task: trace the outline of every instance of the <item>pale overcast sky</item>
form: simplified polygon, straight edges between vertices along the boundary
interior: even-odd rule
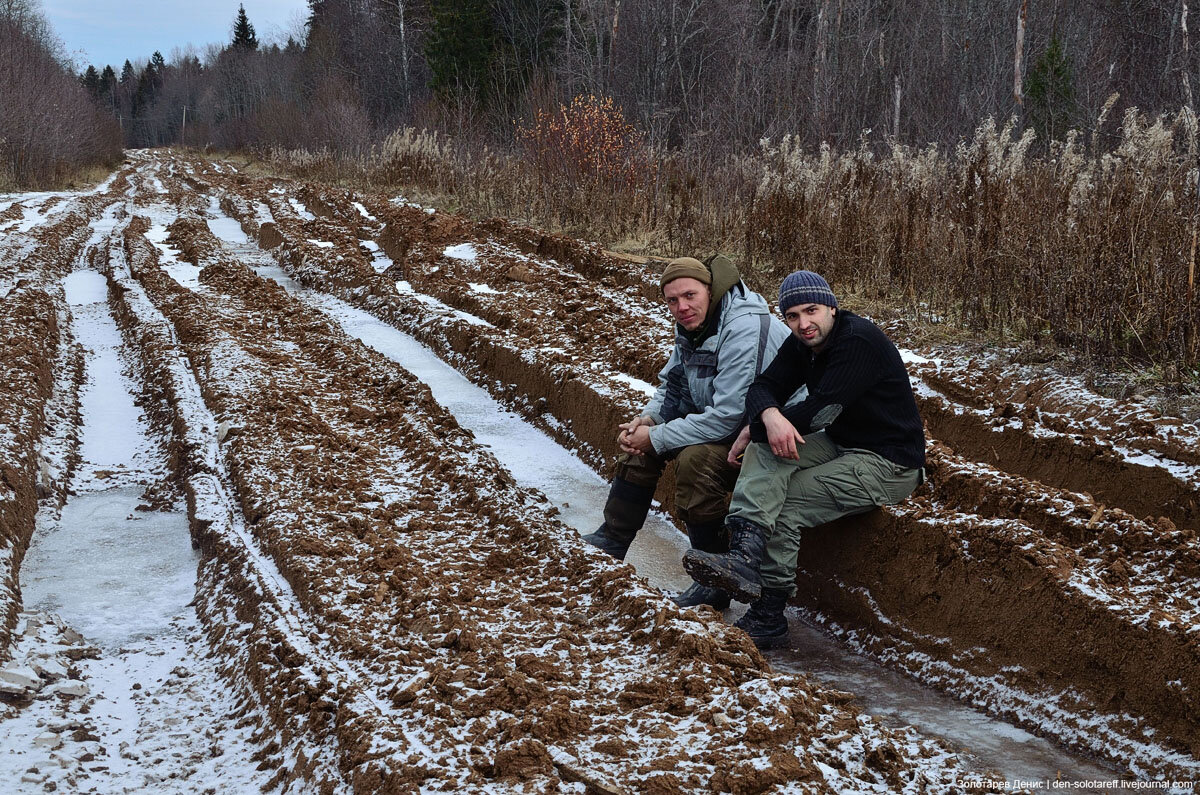
[[[192,0],[186,3],[175,0],[42,0],[42,10],[54,31],[81,70],[90,64],[102,69],[104,65],[112,65],[118,74],[126,58],[135,63],[144,62],[157,49],[170,61],[173,49],[191,45],[202,58],[205,45],[228,43],[240,0]],[[284,41],[288,35],[300,29],[308,11],[307,0],[241,0],[261,42]]]

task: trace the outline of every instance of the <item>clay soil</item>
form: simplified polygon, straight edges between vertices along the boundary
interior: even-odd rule
[[[16,578],[41,494],[37,452],[54,383],[70,365],[69,317],[58,284],[73,267],[92,267],[108,277],[112,309],[137,357],[147,413],[171,438],[170,459],[202,555],[196,606],[212,652],[242,694],[276,783],[364,791],[954,791],[962,763],[939,743],[877,725],[835,692],[773,671],[744,635],[709,610],[679,611],[665,595],[582,543],[538,493],[524,488],[403,367],[374,352],[255,272],[208,222],[231,218],[297,282],[356,305],[414,337],[602,471],[616,425],[638,411],[671,345],[672,330],[657,300],[655,266],[499,220],[479,224],[393,199],[244,175],[224,164],[158,153],[139,155],[99,194],[62,200],[39,225],[0,240],[0,379],[0,564],[0,663],[19,609]],[[1138,404],[1101,398],[1075,379],[1014,365],[1003,350],[987,356],[929,348],[905,352],[928,435],[929,481],[904,505],[814,530],[803,547],[796,604],[804,615],[860,650],[957,697],[1146,777],[1195,778],[1200,761],[1200,548],[1197,538],[1198,429]],[[200,270],[194,285],[174,279],[147,231],[166,213],[171,249]],[[8,207],[0,227],[18,222]]]

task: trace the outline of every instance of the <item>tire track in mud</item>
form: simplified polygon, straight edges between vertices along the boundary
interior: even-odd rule
[[[0,663],[11,653],[12,631],[20,611],[18,571],[34,529],[39,498],[54,493],[61,502],[71,463],[68,458],[63,472],[56,472],[41,450],[51,436],[71,420],[69,402],[56,412],[52,403],[56,374],[66,372],[77,388],[82,366],[81,352],[73,345],[66,327],[67,311],[59,283],[77,261],[90,234],[89,212],[104,201],[97,195],[71,201],[55,195],[15,201],[1,215],[20,220],[30,213],[29,228],[19,235],[11,226],[0,238],[0,336],[6,341],[0,348],[0,393],[12,397],[0,402],[0,513]]]
[[[36,586],[26,582],[26,597],[57,577],[55,559],[48,552],[72,547],[75,536],[88,536],[92,529],[63,524],[55,539],[68,541],[46,547],[46,536],[77,489],[91,491],[119,472],[85,466],[76,478],[84,436],[97,436],[94,415],[86,431],[81,402],[85,361],[94,357],[84,346],[100,344],[87,333],[103,325],[93,310],[89,325],[64,297],[66,277],[96,258],[94,247],[119,219],[126,202],[105,193],[104,185],[87,195],[63,194],[41,203],[54,209],[41,224],[7,238],[0,257],[0,273],[18,273],[17,289],[0,291],[0,322],[5,338],[3,372],[25,377],[0,381],[0,413],[32,455],[4,475],[22,474],[21,492],[31,488],[34,500],[22,499],[18,517],[0,516],[0,558],[5,562],[5,587],[0,592],[4,620],[0,640],[0,664],[11,657],[0,690],[0,731],[6,736],[5,779],[19,791],[47,791],[66,786],[74,792],[187,780],[216,771],[229,786],[254,786],[254,774],[230,773],[242,757],[230,752],[241,740],[237,731],[222,726],[216,739],[210,730],[221,722],[214,713],[197,722],[183,717],[200,702],[208,709],[221,709],[224,702],[213,671],[194,655],[186,619],[171,623],[170,637],[137,639],[119,649],[95,649],[57,617],[24,611],[14,636],[8,614],[23,602],[16,586],[23,574],[44,578]],[[84,512],[129,500],[127,510],[136,504],[135,492],[107,501],[97,492]],[[89,549],[99,570],[113,562],[104,549]],[[23,555],[36,531],[39,545],[34,560]],[[182,741],[176,733],[182,723],[197,730]],[[143,500],[171,499],[147,488]],[[24,675],[29,680],[19,692],[10,687]],[[103,524],[107,518],[88,514],[92,525]],[[92,415],[108,406],[91,401]],[[96,585],[83,576],[78,590]],[[0,515],[11,507],[0,497]],[[169,701],[179,706],[175,715],[164,704]],[[63,570],[80,563],[63,559]],[[189,668],[166,670],[181,661]],[[106,455],[104,443],[91,452]],[[102,366],[112,366],[111,350]],[[139,676],[148,684],[131,686]],[[105,376],[93,371],[89,381]]]
[[[942,752],[903,733],[886,733],[793,678],[771,676],[746,638],[710,616],[682,613],[659,594],[640,586],[630,571],[599,557],[540,509],[538,495],[511,486],[504,471],[400,369],[358,345],[243,266],[222,259],[204,225],[185,219],[172,226],[172,242],[204,263],[195,293],[169,283],[152,265],[153,249],[127,233],[135,275],[175,330],[218,420],[233,423],[227,446],[232,484],[252,534],[263,543],[328,643],[373,681],[389,683],[394,725],[420,717],[425,749],[405,766],[392,755],[363,762],[350,749],[338,756],[356,786],[382,782],[401,790],[435,774],[420,768],[422,759],[442,769],[432,780],[463,782],[633,782],[634,788],[751,787],[806,780],[873,790],[928,785],[950,761]],[[629,735],[636,736],[645,756],[630,755]],[[871,750],[862,760],[850,747]]]
[[[21,288],[6,296],[0,303],[0,333],[6,342],[0,348],[0,393],[6,397],[0,401],[0,484],[0,663],[6,662],[11,652],[12,634],[20,611],[19,569],[34,529],[40,490],[46,487],[39,447],[46,428],[46,409],[54,389],[56,361],[67,355],[64,349],[68,343],[61,329],[61,298],[58,305],[50,295],[41,290]]]
[[[1186,470],[1196,459],[1195,430],[1178,423],[1155,423],[1116,403],[1097,413],[1095,399],[1075,408],[1016,375],[1008,395],[994,388],[1005,380],[973,362],[960,367],[915,362],[912,370],[931,435],[964,457],[934,443],[932,483],[911,504],[813,531],[801,568],[799,601],[813,616],[879,659],[1066,743],[1119,761],[1141,774],[1195,775],[1200,738],[1194,596],[1177,590],[1195,577],[1196,553],[1192,483],[1170,473]],[[640,403],[636,392],[591,377],[590,369],[547,352],[546,338],[561,338],[570,320],[544,310],[530,326],[526,310],[545,308],[547,301],[519,285],[538,284],[561,304],[551,283],[538,281],[536,262],[515,257],[503,235],[520,236],[504,225],[478,226],[367,198],[307,188],[306,203],[325,217],[307,221],[281,199],[271,202],[272,222],[248,210],[265,192],[263,184],[244,178],[235,185],[216,181],[223,208],[272,251],[284,269],[304,285],[334,294],[421,339],[510,404],[535,417],[547,411],[559,438],[599,469],[614,424]],[[375,236],[397,265],[380,275],[358,240]],[[447,306],[445,311],[395,291],[397,275]],[[487,255],[465,265],[443,254],[446,248],[468,242]],[[642,305],[623,314],[620,325],[654,329]],[[654,367],[642,363],[620,369],[642,377]],[[488,325],[466,322],[448,309],[475,314]],[[506,276],[520,265],[531,282]],[[497,292],[495,298],[471,286],[481,282]],[[597,357],[613,368],[604,344]],[[620,270],[620,263],[590,271]]]

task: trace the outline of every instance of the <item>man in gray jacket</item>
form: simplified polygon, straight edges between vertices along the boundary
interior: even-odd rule
[[[766,301],[746,286],[732,262],[719,254],[703,263],[687,256],[669,262],[659,283],[668,308],[677,325],[674,351],[661,373],[657,391],[639,416],[620,425],[617,439],[621,452],[604,512],[604,524],[584,540],[622,560],[649,512],[655,489],[668,461],[676,460],[676,509],[687,530],[693,548],[716,553],[728,550],[728,539],[724,529],[727,501],[739,471],[726,460],[730,446],[744,421],[745,399],[750,384],[788,336],[787,328],[774,318]],[[727,592],[695,584],[674,599],[681,606],[708,604],[722,610],[730,604]]]

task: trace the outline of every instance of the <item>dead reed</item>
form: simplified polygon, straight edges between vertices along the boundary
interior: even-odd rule
[[[442,195],[457,209],[479,216],[498,215],[611,243],[623,239],[645,240],[646,253],[670,255],[721,250],[737,255],[752,284],[769,294],[787,272],[804,266],[822,272],[838,288],[879,299],[904,310],[1004,340],[1052,342],[1091,357],[1120,357],[1160,366],[1170,375],[1195,377],[1200,358],[1194,267],[1200,206],[1197,196],[1197,123],[1190,110],[1151,119],[1131,109],[1124,117],[1116,144],[1106,147],[1073,131],[1044,156],[1031,156],[1032,131],[986,121],[952,151],[895,146],[881,152],[865,144],[852,151],[806,151],[794,140],[763,141],[757,152],[704,163],[684,153],[651,151],[612,105],[590,98],[543,116],[518,134],[519,150],[503,152],[410,129],[397,132],[370,154],[352,160],[331,153],[273,152],[270,160],[297,176]]]

